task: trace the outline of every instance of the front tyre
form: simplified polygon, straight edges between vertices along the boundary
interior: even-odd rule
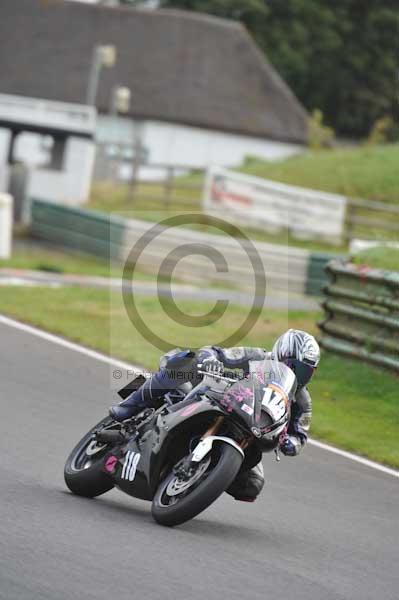
[[[173,471],[161,483],[152,501],[152,517],[160,524],[167,526],[173,526],[181,524],[196,516],[212,504],[231,484],[235,478],[241,466],[243,458],[236,448],[227,443],[215,443],[210,453],[198,464],[197,471],[188,481],[180,478]]]
[[[105,454],[109,448],[105,445],[96,443],[93,439],[93,435],[94,431],[104,426],[109,425],[112,421],[111,417],[106,417],[90,430],[79,442],[72,451],[66,462],[64,470],[64,476],[65,482],[70,491],[78,495],[91,498],[102,494],[112,489],[114,485],[111,479],[103,470],[103,462]]]

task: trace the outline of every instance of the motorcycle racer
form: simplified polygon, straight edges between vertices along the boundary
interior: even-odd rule
[[[249,374],[249,363],[260,361],[270,358],[284,363],[294,372],[297,382],[297,388],[286,433],[280,438],[279,447],[284,455],[293,457],[298,455],[306,443],[312,415],[312,401],[307,387],[320,361],[320,349],[314,337],[305,331],[290,329],[276,340],[270,353],[261,348],[245,347],[222,348],[214,346],[204,347],[197,352],[174,350],[166,354],[161,358],[159,371],[146,380],[140,388],[134,391],[122,402],[111,407],[110,414],[118,422],[132,417],[146,408],[156,406],[158,400],[167,393],[189,383],[195,385],[201,381],[202,375],[199,371],[222,375],[225,369],[239,369],[243,378]],[[260,451],[249,450],[238,474],[232,485],[226,491],[237,500],[253,502],[264,487],[263,471]]]

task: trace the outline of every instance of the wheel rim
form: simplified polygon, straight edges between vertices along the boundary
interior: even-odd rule
[[[199,463],[198,467],[193,475],[187,479],[182,479],[178,476],[174,475],[171,478],[167,478],[164,483],[159,497],[161,506],[167,507],[175,504],[185,497],[203,481],[207,476],[209,467],[211,463],[211,457],[209,456]]]
[[[108,446],[109,445],[102,442],[97,442],[93,434],[89,439],[83,440],[81,446],[75,454],[71,463],[71,469],[75,471],[81,471],[89,468],[98,460],[103,456]],[[113,428],[113,426],[108,419],[104,424],[105,429]]]
[[[98,459],[100,454],[106,449],[107,445],[102,443],[102,444],[97,443],[96,440],[88,440],[76,454],[72,462],[71,467],[73,471],[79,471],[90,468],[94,462]]]

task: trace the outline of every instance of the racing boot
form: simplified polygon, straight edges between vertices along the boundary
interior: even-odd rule
[[[226,491],[229,495],[233,496],[235,500],[247,502],[254,502],[264,487],[264,475],[262,463],[260,462],[255,466],[248,470],[244,469],[240,470],[234,481]]]
[[[137,415],[146,408],[155,408],[158,404],[159,399],[163,397],[166,393],[175,389],[181,385],[184,381],[184,375],[187,375],[192,368],[193,361],[195,353],[188,351],[184,351],[178,353],[172,357],[164,368],[162,368],[143,383],[143,385],[120,403],[112,406],[109,410],[110,417],[118,421],[123,421]]]
[[[121,402],[110,407],[109,412],[110,416],[117,421],[121,422],[138,414],[144,410],[148,405],[143,400],[139,389],[131,394],[128,398]]]

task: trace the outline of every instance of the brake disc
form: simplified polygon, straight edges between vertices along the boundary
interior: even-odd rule
[[[211,461],[211,456],[205,458],[203,462],[201,462],[193,475],[188,479],[180,479],[179,477],[175,477],[171,480],[166,489],[167,496],[175,496],[181,494],[189,488],[204,474],[208,467]]]

